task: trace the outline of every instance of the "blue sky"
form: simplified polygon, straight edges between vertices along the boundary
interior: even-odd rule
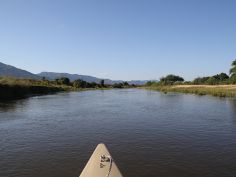
[[[143,0],[63,0],[0,0],[0,61],[36,73],[43,71],[65,72],[91,75],[105,78],[129,80],[134,79],[157,79],[164,75],[171,73],[180,75],[189,80],[199,76],[210,75],[222,72],[228,72],[231,63],[236,57],[236,1],[232,0]]]

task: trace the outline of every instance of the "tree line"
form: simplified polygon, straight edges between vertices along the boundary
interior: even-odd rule
[[[100,83],[93,82],[89,82],[79,79],[72,81],[70,81],[70,79],[66,77],[60,77],[62,78],[58,78],[53,81],[52,82],[57,85],[62,85],[71,86],[75,88],[124,88],[133,87],[137,86],[133,84],[131,85],[127,82],[123,82],[112,84],[114,85],[106,84],[105,85],[105,80],[100,80]],[[44,77],[43,80],[46,80]]]
[[[229,75],[225,73],[220,73],[212,76],[200,77],[195,78],[193,81],[185,81],[183,77],[170,74],[164,77],[160,78],[160,81],[157,83],[163,85],[182,84],[186,84],[203,85],[210,85],[229,84],[236,84],[236,59],[232,62],[231,66],[232,66],[230,70],[229,71]],[[155,82],[150,81],[146,83],[147,86],[151,86],[152,84],[156,84],[156,82]]]

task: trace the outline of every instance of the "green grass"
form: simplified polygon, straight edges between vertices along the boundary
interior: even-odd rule
[[[220,97],[236,97],[236,86],[231,85],[225,86],[226,85],[208,86],[202,85],[198,86],[192,85],[181,86],[175,85],[166,86],[160,85],[156,85],[152,86],[149,86],[141,87],[147,89],[160,91],[166,93],[171,92],[175,92],[191,94],[202,95],[210,95]]]

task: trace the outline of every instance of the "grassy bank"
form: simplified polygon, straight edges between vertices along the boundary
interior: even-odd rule
[[[43,81],[26,79],[19,79],[8,77],[1,77],[0,80],[0,100],[8,100],[24,98],[29,96],[36,95],[46,94],[53,93],[57,92],[62,91],[74,90],[73,87],[61,85],[56,85],[52,83],[47,81]]]
[[[160,85],[156,84],[156,85],[141,87],[147,89],[160,91],[165,93],[172,92],[187,93],[191,94],[204,95],[209,95],[221,97],[236,97],[236,85]]]
[[[70,83],[67,85],[58,83],[55,81],[41,80],[23,79],[8,77],[0,77],[0,101],[3,100],[11,100],[25,98],[30,96],[39,95],[50,94],[62,91],[76,91],[97,90],[105,90],[113,88],[113,87],[106,85],[102,86],[98,84],[94,85],[87,83],[86,82],[87,86],[91,86],[89,87],[77,87],[72,84],[74,83]]]

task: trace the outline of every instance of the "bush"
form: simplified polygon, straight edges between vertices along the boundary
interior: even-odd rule
[[[70,85],[70,79],[65,77],[61,77],[63,78],[59,78],[55,80],[57,84],[64,85]]]
[[[149,81],[144,85],[148,86],[152,86],[155,82],[151,81]]]
[[[229,82],[231,84],[236,84],[236,74],[234,74],[230,77]]]
[[[195,79],[194,78],[193,84],[198,85],[202,84],[206,84],[206,81],[211,77],[199,77]]]
[[[77,79],[79,80],[75,80],[73,83],[73,86],[77,88],[86,88],[88,84],[87,82],[80,79]]]
[[[122,83],[116,83],[112,86],[115,88],[123,88],[124,87]]]
[[[221,81],[225,81],[230,78],[229,77],[226,73],[221,73],[213,76],[216,80]]]
[[[167,77],[163,77],[159,80],[162,82],[175,82],[180,81],[178,82],[183,82],[184,80],[182,77],[171,74],[169,75],[165,76]]]
[[[219,84],[219,80],[218,80],[214,77],[210,77],[206,82],[206,84],[213,85]]]

